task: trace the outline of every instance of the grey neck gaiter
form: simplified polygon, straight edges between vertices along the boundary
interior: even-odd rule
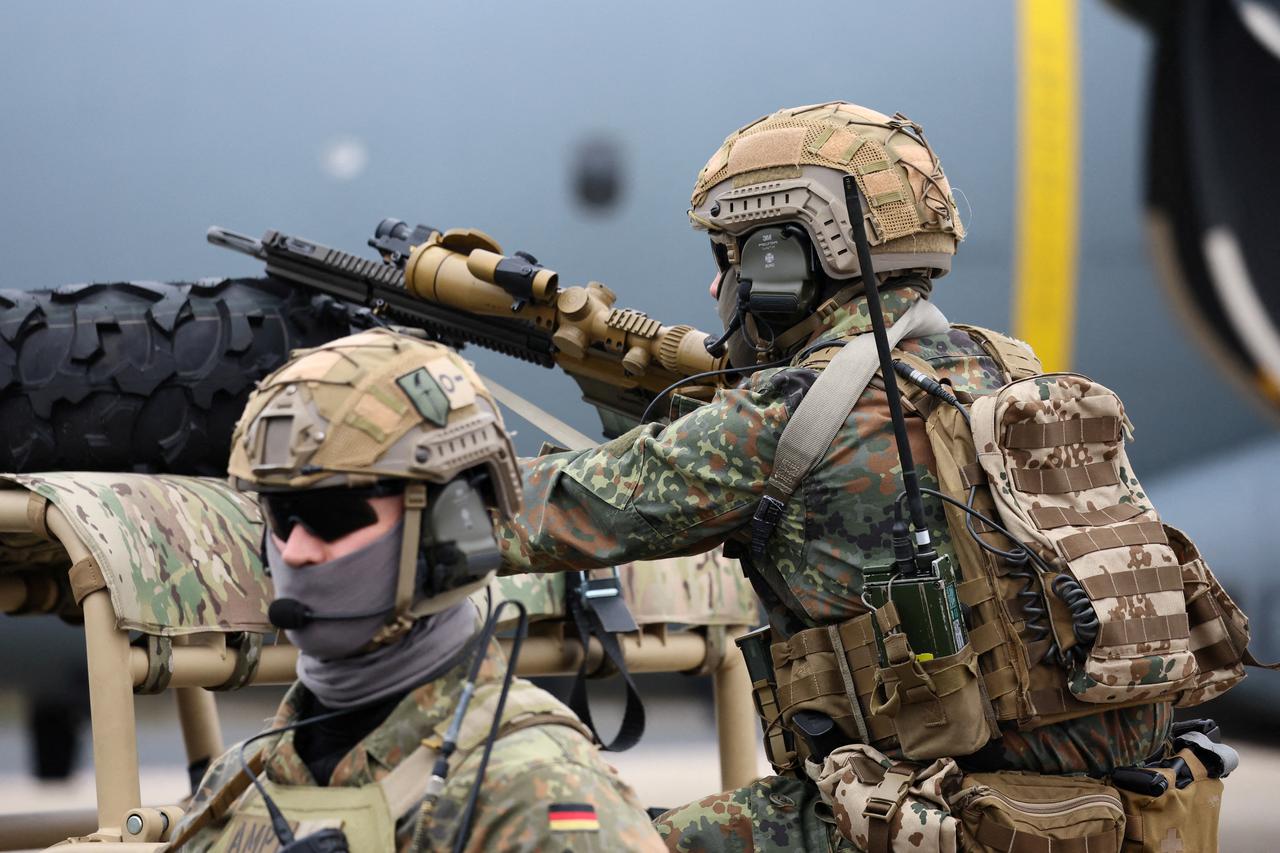
[[[316,621],[301,628],[284,632],[299,651],[297,674],[302,683],[328,708],[346,708],[385,698],[433,679],[453,664],[456,654],[476,632],[476,609],[467,599],[444,611],[418,620],[404,636],[390,645],[359,653],[383,624],[394,605],[400,544],[403,533],[403,522],[359,551],[325,563],[293,568],[285,563],[270,536],[266,540],[266,551],[277,598],[296,598],[318,615],[386,610],[384,614],[358,619]]]

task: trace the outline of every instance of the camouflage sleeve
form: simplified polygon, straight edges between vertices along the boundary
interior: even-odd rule
[[[664,427],[643,425],[600,447],[521,460],[525,499],[522,513],[501,529],[505,573],[600,567],[682,553],[696,553],[713,547],[750,520],[771,469],[776,442],[794,402],[785,373],[757,373],[746,386],[719,392],[713,401]]]
[[[530,728],[499,740],[488,768],[465,850],[475,853],[494,850],[511,851],[571,850],[586,853],[597,851],[665,851],[658,835],[632,791],[599,756],[597,750],[580,733],[567,727],[550,725]],[[447,850],[454,841],[458,814],[475,776],[462,772],[446,789],[437,810],[437,826],[431,834],[434,845]]]
[[[185,833],[189,825],[203,813],[210,800],[240,771],[240,765],[236,755],[239,745],[238,743],[214,761],[206,771],[183,816],[170,834],[170,838],[178,838]],[[181,847],[183,851],[200,851],[208,849],[217,837],[217,831],[200,830]],[[213,821],[210,828],[222,826],[222,821]]]

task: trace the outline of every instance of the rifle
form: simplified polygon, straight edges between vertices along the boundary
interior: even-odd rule
[[[708,335],[687,325],[667,326],[639,311],[615,307],[616,295],[599,281],[561,289],[558,275],[525,252],[504,256],[496,240],[475,229],[437,230],[421,224],[411,229],[404,221],[385,219],[367,243],[381,254],[381,262],[367,259],[270,229],[259,240],[215,226],[208,230],[208,242],[264,260],[267,273],[367,309],[382,320],[419,329],[427,337],[458,349],[473,344],[547,367],[559,366],[578,383],[584,400],[597,408],[605,435],[614,438],[634,426],[657,395],[681,380],[727,367],[726,359],[707,353]]]

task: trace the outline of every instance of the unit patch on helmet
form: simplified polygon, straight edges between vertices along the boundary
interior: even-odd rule
[[[397,378],[397,385],[404,391],[420,414],[426,419],[437,426],[445,426],[450,408],[450,400],[440,385],[424,366]]]
[[[427,362],[426,369],[447,397],[451,408],[455,410],[474,404],[476,397],[475,389],[466,375],[456,362],[448,357],[439,357]]]

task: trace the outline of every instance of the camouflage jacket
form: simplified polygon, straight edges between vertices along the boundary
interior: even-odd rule
[[[738,554],[746,553],[752,516],[769,476],[778,440],[788,419],[835,349],[821,350],[788,368],[756,371],[739,386],[719,391],[713,400],[665,426],[645,424],[600,447],[521,460],[526,502],[521,514],[503,528],[504,572],[549,571],[602,566],[705,550],[725,542],[739,544]],[[901,487],[901,471],[885,394],[874,382],[858,401],[826,455],[796,489],[769,540],[764,558],[744,560],[744,567],[769,611],[775,635],[788,636],[800,629],[839,622],[866,612],[861,600],[864,567],[891,562],[892,504]],[[1093,756],[1098,740],[1091,728],[1084,736],[1073,733],[1073,723],[1025,733],[1012,733],[1003,744],[1015,765],[1043,771],[1092,769],[1131,756],[1140,761],[1153,738],[1161,740],[1170,716],[1162,705],[1152,719],[1152,708],[1101,713],[1105,738],[1116,727],[1126,733],[1122,745]],[[956,389],[979,397],[1005,384],[997,365],[966,332],[953,328],[946,333],[903,341],[899,348],[925,360]],[[860,298],[831,313],[809,343],[853,337],[871,330],[865,298]],[[932,455],[921,418],[908,418],[908,431],[922,487],[937,488]],[[906,288],[881,294],[885,320],[891,326],[920,296]],[[952,553],[941,505],[926,500],[925,509],[940,553]],[[1088,716],[1080,725],[1100,721]]]
[[[726,541],[748,542],[750,522],[771,470],[779,435],[833,348],[816,353],[801,366],[755,372],[738,387],[721,390],[712,401],[663,428],[655,424],[641,426],[598,448],[522,460],[526,499],[524,512],[502,531],[506,571],[546,571],[599,566],[706,550]],[[749,567],[753,582],[768,606],[773,627],[785,637],[800,629],[840,621],[866,612],[861,600],[863,567],[891,561],[892,500],[900,487],[900,468],[884,391],[868,387],[827,454],[796,489],[769,541],[766,555]],[[957,331],[903,342],[901,348],[927,360],[959,390],[981,395],[1004,384],[996,366],[964,332]],[[871,329],[865,299],[858,299],[833,312],[812,341],[848,339]],[[911,419],[909,429],[922,485],[937,488],[922,421]],[[914,290],[902,289],[883,294],[884,315],[890,325],[919,298]],[[940,506],[926,506],[936,529],[946,530]]]
[[[571,725],[548,723],[512,728],[496,742],[486,771],[466,851],[600,850],[663,849],[643,807],[571,719]],[[453,716],[468,661],[409,693],[382,723],[355,745],[335,767],[329,786],[359,786],[378,782],[424,740],[440,734]],[[397,851],[450,850],[483,748],[479,747],[455,753],[447,783],[436,806],[425,846],[417,846],[419,808],[398,817],[396,825]],[[293,730],[275,739],[267,738],[265,774],[273,782],[289,785],[317,784],[295,748]],[[238,772],[235,746],[216,761],[206,773],[175,837]],[[182,846],[183,851],[207,851],[217,840],[235,811],[235,807],[213,821]],[[306,699],[305,688],[296,682],[280,705],[272,729],[295,723]],[[506,666],[500,647],[493,644],[481,669],[477,687],[500,681]],[[556,816],[567,809],[577,814],[595,814],[592,820],[566,821]],[[526,693],[541,690],[517,678],[512,687]],[[487,732],[491,716],[474,721]],[[463,731],[470,725],[478,703],[474,702]],[[503,716],[511,721],[511,706]],[[558,706],[550,696],[541,697]]]

